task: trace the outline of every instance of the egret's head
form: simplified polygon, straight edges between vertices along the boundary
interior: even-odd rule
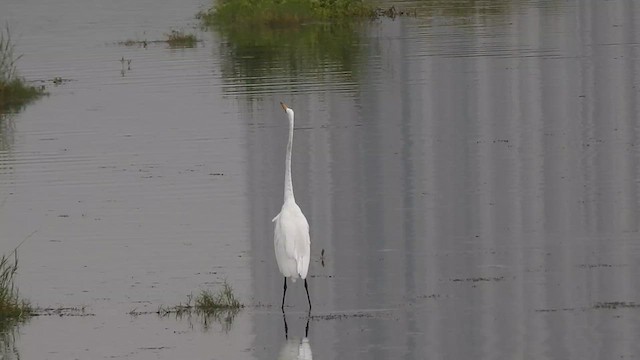
[[[282,107],[287,114],[291,117],[293,116],[293,110],[287,106],[287,105],[282,102],[280,102],[281,107]]]

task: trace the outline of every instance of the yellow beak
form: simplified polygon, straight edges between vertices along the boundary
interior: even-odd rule
[[[285,111],[288,109],[287,105],[282,102],[280,102],[280,104]]]

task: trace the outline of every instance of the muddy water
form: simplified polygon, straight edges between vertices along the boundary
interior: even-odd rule
[[[324,358],[637,358],[640,238],[638,233],[639,199],[639,7],[632,1],[432,1],[395,3],[417,8],[417,16],[340,29],[309,27],[293,33],[232,34],[196,30],[193,14],[207,5],[202,1],[120,1],[102,4],[67,0],[52,4],[8,0],[0,3],[0,21],[9,23],[18,40],[21,74],[32,80],[66,79],[58,87],[47,81],[51,95],[13,115],[3,117],[0,129],[0,244],[5,254],[33,231],[37,232],[20,247],[19,286],[22,294],[41,307],[85,307],[85,316],[41,316],[23,324],[2,340],[6,357],[27,359],[110,358],[152,359],[159,358],[295,358],[299,353]],[[311,223],[312,253],[309,282],[314,308],[308,320],[303,289],[299,282],[288,287],[287,341],[279,305],[282,282],[273,257],[271,220],[281,206],[286,126],[278,101],[285,101],[297,111],[293,164],[295,197]],[[227,278],[247,307],[229,323],[192,317],[129,316],[130,310],[148,311],[185,301],[188,294],[214,288]],[[195,31],[202,40],[195,48],[173,49],[162,43],[125,47],[118,41],[162,39],[172,29]]]

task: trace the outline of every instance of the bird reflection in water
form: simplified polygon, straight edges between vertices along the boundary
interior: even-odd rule
[[[310,317],[310,313],[308,313],[306,323],[304,337],[301,339],[297,337],[293,337],[289,338],[286,314],[283,311],[283,316],[285,332],[285,341],[280,351],[278,358],[280,360],[310,360],[313,358],[308,336]]]

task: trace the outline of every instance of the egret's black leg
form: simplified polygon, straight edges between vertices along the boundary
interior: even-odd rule
[[[285,339],[288,339],[288,327],[286,317],[286,315],[284,311],[283,312],[284,327],[285,331]]]
[[[284,277],[284,282],[283,293],[282,304],[281,308],[284,313],[284,306],[286,293],[287,289],[287,286],[286,277]]]
[[[307,296],[309,305],[309,310],[311,310],[311,303],[309,293],[308,286],[306,278],[304,283]]]

